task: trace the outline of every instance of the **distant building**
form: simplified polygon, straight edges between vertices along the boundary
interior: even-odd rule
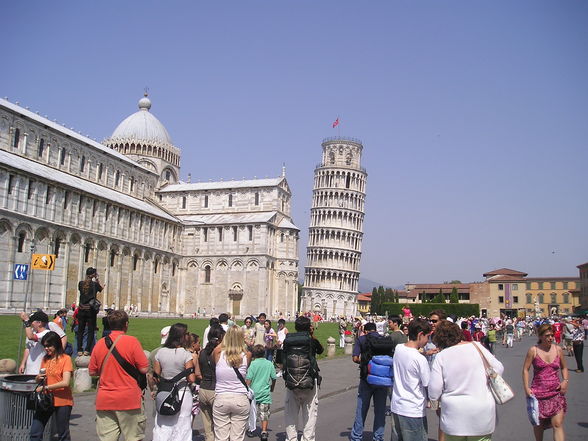
[[[459,303],[468,303],[479,304],[481,314],[494,317],[504,315],[513,317],[518,316],[534,315],[547,316],[559,314],[563,315],[572,313],[580,304],[580,279],[575,277],[528,277],[527,273],[506,268],[502,268],[484,273],[485,281],[462,284],[406,284],[406,290],[410,293],[416,294],[419,303],[432,300],[441,291],[447,303],[454,287],[457,288]],[[587,273],[588,278],[588,264],[585,264]]]
[[[588,311],[588,263],[583,263],[585,264],[578,265],[580,282],[579,293],[579,309],[585,312]]]
[[[357,312],[362,315],[365,315],[370,313],[371,300],[372,293],[368,292],[369,293],[361,293],[357,295]]]
[[[576,292],[579,286],[579,277],[528,277],[526,273],[505,268],[484,273],[488,287],[488,296],[480,300],[481,308],[486,309],[486,313],[492,316],[503,314],[509,316],[539,315],[547,316],[572,313],[579,304],[579,296]]]

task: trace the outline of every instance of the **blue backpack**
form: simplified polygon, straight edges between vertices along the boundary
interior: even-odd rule
[[[393,384],[393,379],[394,375],[393,370],[393,358],[388,355],[374,355],[368,363],[367,368],[368,374],[365,380],[371,385],[376,386],[391,387]]]

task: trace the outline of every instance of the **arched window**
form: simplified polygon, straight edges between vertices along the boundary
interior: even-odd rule
[[[133,259],[133,271],[135,271],[137,270],[137,266],[139,257],[138,254],[134,254]]]
[[[88,264],[90,252],[91,248],[91,246],[88,242],[86,245],[85,243],[84,256],[84,262]]]
[[[159,262],[158,259],[155,259],[154,264],[154,273],[157,274]]]
[[[85,168],[85,163],[86,161],[85,156],[83,156],[81,157],[80,166],[80,172],[83,173]]]
[[[569,293],[564,293],[563,296],[563,303],[569,303]]]
[[[119,186],[120,178],[120,171],[117,170],[115,174],[115,187],[117,187]]]
[[[538,303],[540,304],[544,304],[544,295],[543,293],[539,293],[538,296]]]
[[[231,207],[233,206],[233,196],[234,195],[230,194],[228,196],[228,206]]]
[[[204,208],[208,208],[209,200],[209,199],[208,195],[205,195],[204,198]]]
[[[65,164],[65,160],[66,154],[65,148],[62,148],[60,151],[60,165],[64,166],[63,165]]]
[[[256,192],[255,195],[255,205],[258,206],[259,204],[259,192]]]
[[[18,252],[23,252],[24,248],[24,243],[26,238],[26,234],[23,230],[23,232],[20,232],[18,238],[18,246],[17,248]]]
[[[12,145],[14,148],[18,148],[19,147],[20,135],[20,131],[17,127],[14,132],[13,142]]]
[[[204,282],[206,283],[210,283],[211,281],[211,268],[208,264],[206,267],[205,265],[205,278]]]
[[[169,181],[170,181],[171,177],[171,174],[169,170],[166,170],[165,177],[166,180]]]
[[[39,144],[37,153],[38,155],[38,157],[43,157],[44,151],[44,146],[45,142],[43,138],[41,138]]]
[[[133,176],[130,181],[130,191],[132,192],[134,189],[135,179]]]
[[[556,293],[551,293],[550,295],[552,305],[553,304],[557,303],[557,297]]]
[[[284,240],[284,233],[281,233],[280,238],[280,242],[282,242],[283,244]]]
[[[184,195],[182,198],[182,209],[185,209],[186,207],[186,198]]]
[[[110,255],[110,267],[113,267],[115,262],[116,252],[115,250],[111,250]]]
[[[532,294],[528,293],[526,295],[526,303],[529,304],[533,303],[532,298]]]
[[[172,277],[174,277],[176,272],[176,266],[177,266],[175,262],[172,265]]]
[[[57,259],[58,256],[59,258],[59,254],[61,243],[61,238],[57,238],[55,239],[54,248],[54,253]]]
[[[99,182],[102,178],[103,172],[103,165],[101,162],[98,166],[97,179]]]

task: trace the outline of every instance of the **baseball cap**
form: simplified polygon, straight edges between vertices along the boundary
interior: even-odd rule
[[[91,267],[88,267],[86,271],[86,275],[89,276],[95,274],[97,272],[95,268]]]
[[[46,313],[45,313],[41,310],[39,310],[34,312],[34,313],[30,315],[29,320],[31,322],[36,321],[40,321],[44,323],[48,323],[49,319]]]
[[[165,344],[171,328],[171,326],[167,326],[163,328],[162,328],[160,333],[161,337],[161,343],[162,345]]]

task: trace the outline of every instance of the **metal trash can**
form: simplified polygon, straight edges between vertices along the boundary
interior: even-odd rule
[[[36,384],[34,375],[9,375],[4,377],[0,378],[0,440],[23,441],[28,441],[30,438],[30,430],[32,423],[34,412],[26,409],[26,396],[35,389]],[[53,417],[52,416],[45,428],[44,435],[44,440],[49,441]]]

